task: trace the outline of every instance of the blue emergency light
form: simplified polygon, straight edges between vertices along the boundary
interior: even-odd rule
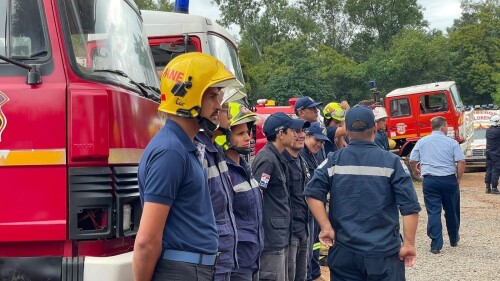
[[[177,0],[175,1],[174,12],[179,13],[183,13],[188,14],[189,12],[189,0]]]

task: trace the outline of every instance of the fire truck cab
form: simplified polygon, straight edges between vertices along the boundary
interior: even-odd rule
[[[448,136],[453,138],[459,142],[464,152],[470,143],[473,132],[473,124],[472,111],[466,112],[459,93],[456,83],[452,81],[447,81],[408,87],[394,90],[387,95],[384,101],[386,110],[388,114],[387,123],[387,128],[389,137],[396,142],[396,147],[400,156],[408,156],[415,144],[420,138],[430,134],[432,130],[430,121],[433,117],[442,116],[447,119],[448,129]]]
[[[227,69],[235,74],[236,78],[244,85],[243,72],[239,60],[236,42],[232,36],[221,26],[207,18],[200,16],[181,13],[141,10],[144,21],[144,28],[149,40],[149,44],[153,57],[157,73],[159,77],[170,60],[183,53],[192,52],[200,52],[208,54],[223,62]]]
[[[143,150],[162,125],[157,109],[159,99],[158,82],[148,44],[144,34],[139,10],[132,0],[2,0],[0,4],[0,183],[3,201],[0,207],[0,280],[132,280],[132,251],[141,213],[137,179],[137,166]]]

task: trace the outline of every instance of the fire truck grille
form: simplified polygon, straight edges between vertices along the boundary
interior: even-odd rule
[[[472,155],[475,157],[482,157],[486,155],[485,153],[485,149],[476,149],[472,150]]]
[[[80,240],[110,238],[115,237],[126,237],[136,235],[142,210],[139,197],[137,173],[139,167],[135,166],[118,166],[116,167],[96,167],[74,168],[69,168],[69,202],[70,212],[69,216],[70,232],[70,239]]]

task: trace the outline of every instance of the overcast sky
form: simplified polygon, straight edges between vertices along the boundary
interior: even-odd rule
[[[461,14],[460,4],[460,0],[416,0],[420,5],[424,7],[424,17],[429,23],[431,28],[436,28],[444,31],[453,24],[453,20],[459,18]],[[220,13],[216,4],[212,5],[210,0],[190,0],[190,14],[199,15],[204,16],[213,20],[218,20]],[[237,31],[230,31],[236,36]]]

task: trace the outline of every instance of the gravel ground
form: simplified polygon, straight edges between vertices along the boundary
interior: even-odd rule
[[[427,216],[420,184],[416,184],[417,193],[422,207],[419,218],[419,224],[417,232],[417,262],[414,267],[406,270],[407,281],[450,280],[500,280],[500,267],[498,260],[500,253],[500,217],[498,213],[500,205],[500,195],[493,195],[484,193],[484,172],[465,173],[460,187],[461,197],[461,218],[460,241],[457,247],[450,248],[445,225],[444,215],[442,219],[443,225],[444,246],[440,254],[430,254],[430,240],[426,234]]]
[[[427,217],[420,183],[414,183],[422,208],[419,218],[419,223],[417,231],[417,261],[415,266],[406,270],[407,281],[421,281],[476,280],[480,281],[487,280],[500,280],[500,214],[500,195],[493,195],[484,193],[484,172],[465,173],[460,187],[461,195],[461,218],[460,241],[457,247],[450,247],[445,225],[444,216],[442,216],[444,244],[440,254],[430,254],[430,240],[427,236],[426,231]],[[328,269],[323,267],[324,277],[329,277]]]

